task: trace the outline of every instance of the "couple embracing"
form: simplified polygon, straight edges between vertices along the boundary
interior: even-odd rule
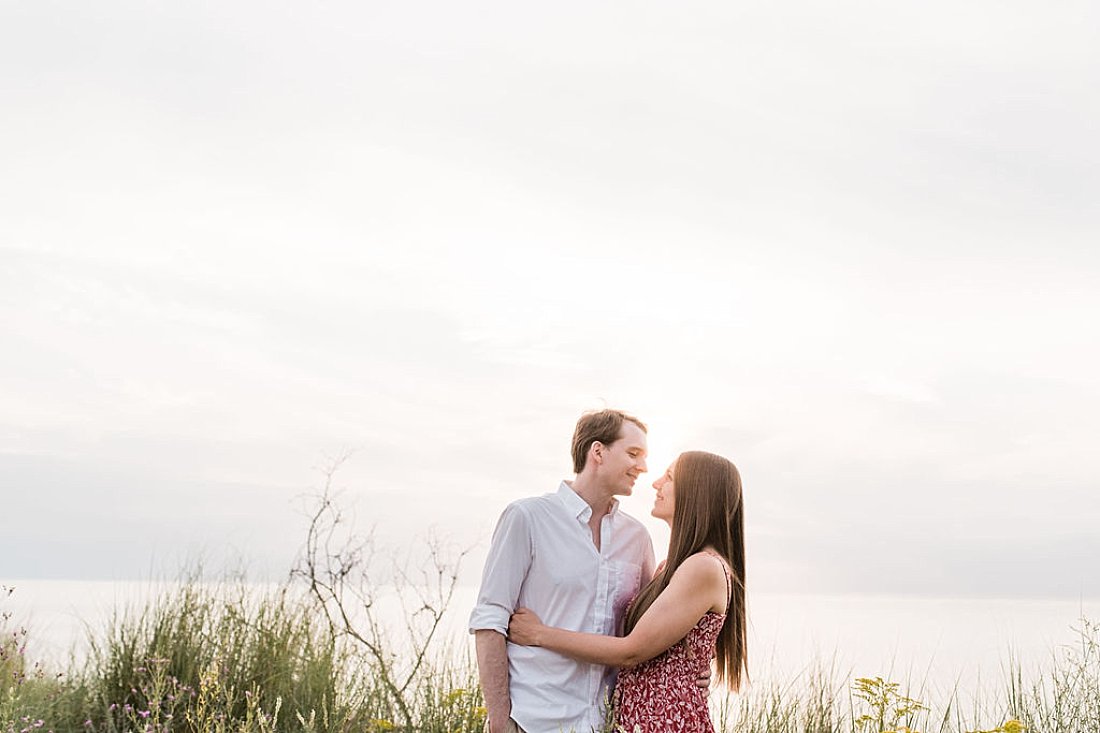
[[[616,496],[631,494],[637,478],[646,471],[646,427],[639,419],[614,409],[584,414],[577,423],[571,448],[576,479],[562,482],[557,492],[513,502],[503,512],[496,528],[469,627],[475,638],[480,679],[487,709],[489,733],[588,733],[604,727],[609,690],[613,688],[612,713],[616,731],[627,733],[713,733],[707,702],[713,657],[718,678],[737,689],[746,665],[745,575],[741,481],[735,465],[718,455],[696,451],[682,453],[655,483],[656,497],[652,515],[671,524],[668,558],[655,569],[652,543],[642,524],[620,510]]]

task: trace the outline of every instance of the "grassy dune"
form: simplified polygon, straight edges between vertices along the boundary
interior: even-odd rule
[[[87,658],[56,671],[26,657],[27,631],[15,625],[4,604],[11,590],[0,586],[0,733],[375,733],[383,731],[430,733],[482,733],[485,711],[468,639],[457,645],[439,635],[443,617],[454,598],[463,553],[430,536],[404,555],[376,549],[371,535],[359,536],[342,516],[330,488],[339,459],[325,472],[326,482],[313,507],[299,561],[284,586],[262,591],[242,580],[209,583],[198,570],[139,609],[120,610],[101,628],[90,628]],[[1076,630],[1077,644],[1057,651],[1043,669],[1025,669],[1018,663],[1009,664],[1000,681],[980,690],[956,690],[928,701],[922,691],[882,677],[852,679],[825,663],[810,664],[803,674],[787,679],[754,672],[753,685],[740,696],[716,690],[711,702],[720,733],[877,733],[909,731],[924,733],[1100,733],[1100,625],[1083,618]],[[404,626],[395,630],[383,623],[382,604],[396,600],[403,610]]]
[[[9,733],[40,731],[126,732],[211,731],[376,731],[414,728],[424,732],[480,730],[484,718],[473,661],[452,656],[440,645],[404,689],[392,690],[383,683],[377,661],[362,653],[347,638],[334,633],[309,597],[291,585],[261,594],[241,583],[206,584],[195,579],[161,596],[136,613],[118,613],[104,628],[90,631],[90,651],[86,663],[61,671],[50,670],[25,658],[26,630],[6,626],[0,644],[0,732]],[[414,720],[401,722],[397,697],[414,715]],[[401,666],[400,649],[394,647],[391,664]]]
[[[103,628],[90,630],[90,653],[85,662],[63,670],[48,669],[25,657],[26,633],[5,616],[0,634],[0,733],[44,731],[100,733],[153,732],[382,731],[481,732],[485,717],[474,665],[466,647],[448,648],[446,640],[401,634],[365,636],[366,641],[394,640],[388,648],[366,650],[362,641],[332,626],[313,596],[293,584],[262,593],[241,583],[203,584],[196,577],[132,612],[118,614]],[[1077,630],[1077,643],[1052,655],[1048,665],[1030,672],[1012,664],[1001,681],[982,691],[955,690],[945,701],[927,702],[898,683],[880,678],[849,679],[820,663],[794,679],[758,679],[743,697],[717,692],[712,701],[720,730],[739,733],[880,733],[884,731],[1038,733],[1097,733],[1100,729],[1100,625],[1083,619]]]

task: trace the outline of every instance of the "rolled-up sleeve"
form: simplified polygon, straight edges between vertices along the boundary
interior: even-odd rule
[[[469,625],[470,634],[480,630],[494,630],[506,635],[510,616],[515,610],[521,589],[531,564],[532,556],[532,541],[528,517],[521,506],[512,503],[504,510],[495,529],[483,572],[482,581],[476,604],[470,616]]]

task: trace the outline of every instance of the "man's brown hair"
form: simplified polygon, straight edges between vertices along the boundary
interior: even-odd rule
[[[585,466],[589,449],[593,442],[597,441],[605,445],[610,445],[619,438],[624,420],[628,421],[638,426],[643,432],[647,432],[647,426],[637,418],[622,411],[606,409],[598,411],[587,412],[581,416],[577,423],[572,442],[572,455],[575,473],[580,474]]]

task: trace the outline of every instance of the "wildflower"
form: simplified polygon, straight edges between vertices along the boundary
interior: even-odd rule
[[[1010,719],[1005,722],[1002,727],[1005,733],[1023,733],[1026,729],[1024,725],[1019,721],[1015,719]]]

